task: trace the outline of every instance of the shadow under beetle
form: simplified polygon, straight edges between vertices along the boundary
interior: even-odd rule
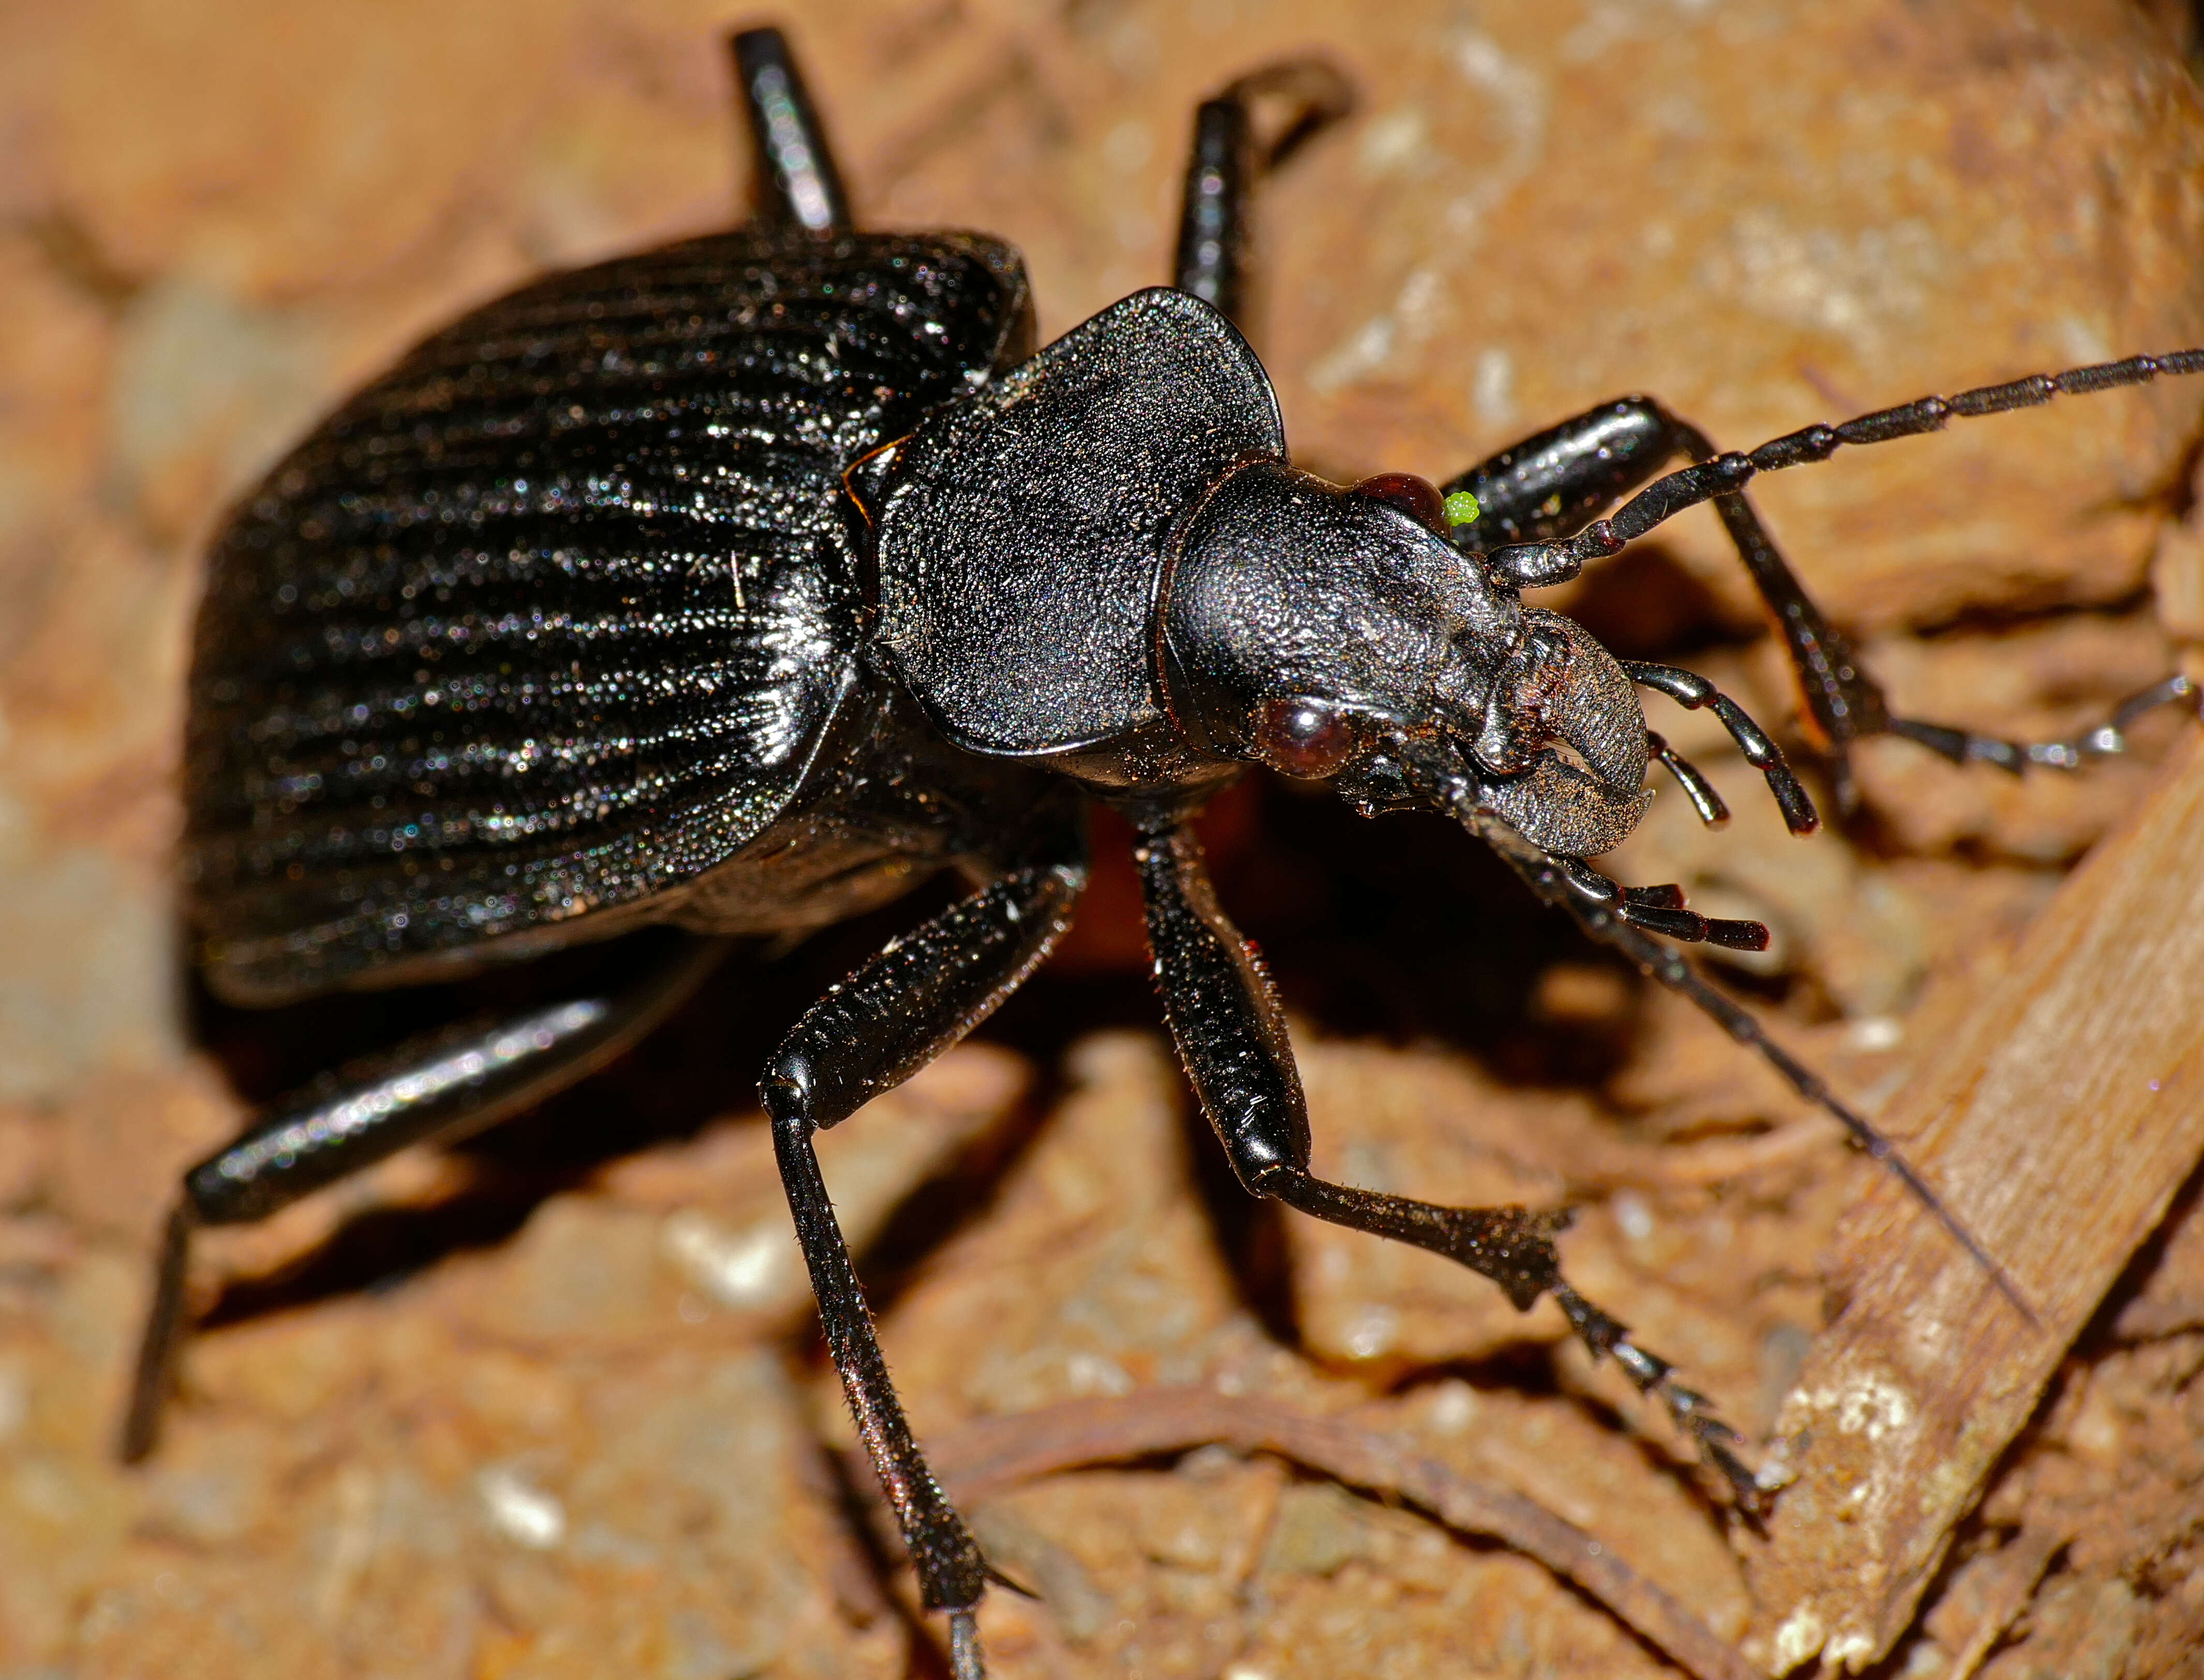
[[[1313,1178],[1305,1107],[1273,986],[1212,895],[1189,818],[1250,763],[1331,784],[1360,812],[1437,808],[1493,846],[1537,895],[1707,1012],[1896,1170],[2025,1311],[2010,1282],[1875,1131],[1656,937],[1758,948],[1763,929],[1697,917],[1675,887],[1620,888],[1585,864],[1631,832],[1657,759],[1710,822],[1726,816],[1710,785],[1645,726],[1637,686],[1717,714],[1800,834],[1818,819],[1774,742],[1705,680],[1673,666],[1619,662],[1573,620],[1519,599],[1710,500],[1783,633],[1842,798],[1849,743],[1883,731],[2011,769],[2117,751],[2136,712],[2193,691],[2170,678],[2079,739],[2028,747],[1899,717],[1796,580],[1740,491],[1753,475],[2067,394],[2204,371],[2204,350],[2134,359],[1919,401],[1730,454],[1644,396],[1596,407],[1436,487],[1404,474],[1339,488],[1292,467],[1271,385],[1237,328],[1250,191],[1299,141],[1346,113],[1348,87],[1313,60],[1259,69],[1199,108],[1172,287],[1129,297],[1039,351],[1020,258],[984,235],[856,234],[833,159],[778,32],[758,28],[732,42],[758,166],[755,224],[544,279],[465,316],[343,406],[246,498],[215,543],[190,681],[185,878],[209,984],[227,1000],[275,1005],[342,988],[435,980],[658,921],[702,935],[640,984],[402,1048],[370,1070],[313,1086],[187,1173],[167,1227],[121,1451],[151,1450],[181,1325],[194,1229],[254,1220],[413,1143],[461,1138],[576,1080],[634,1042],[696,986],[733,934],[798,934],[884,903],[946,867],[970,893],[887,946],[805,1012],[766,1068],[760,1088],[831,1353],[961,1680],[982,1673],[973,1612],[992,1572],[909,1434],[816,1162],[812,1137],[924,1066],[986,1018],[1050,953],[1086,880],[1082,801],[1104,799],[1133,821],[1156,982],[1180,1060],[1243,1185],[1321,1219],[1422,1246],[1490,1277],[1520,1309],[1550,1293],[1595,1356],[1609,1356],[1694,1439],[1749,1514],[1763,1496],[1708,1404],[1560,1276],[1554,1214],[1444,1208]]]

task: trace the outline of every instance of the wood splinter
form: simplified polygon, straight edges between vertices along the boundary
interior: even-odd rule
[[[1875,1174],[1840,1231],[1828,1270],[1844,1308],[1815,1344],[1778,1420],[1795,1475],[1747,1569],[1761,1616],[1745,1648],[1769,1674],[1783,1675],[1818,1655],[1827,1669],[1857,1671],[1887,1655],[1911,1624],[1960,1521],[1976,1505],[1994,1466],[2032,1413],[2060,1361],[2204,1152],[2204,737],[2190,729],[2171,756],[2151,793],[2076,871],[2024,939],[2001,982],[1893,1104],[1882,1123],[2017,1282],[2039,1320],[2031,1325],[1893,1179]]]

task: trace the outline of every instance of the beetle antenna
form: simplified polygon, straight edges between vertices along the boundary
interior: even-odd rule
[[[1952,419],[1970,419],[2042,405],[2058,395],[2086,394],[2204,371],[2204,348],[2192,348],[2071,369],[1966,390],[1952,396],[1929,395],[1834,424],[1817,424],[1786,434],[1745,453],[1730,452],[1656,479],[1607,518],[1595,520],[1571,538],[1500,546],[1484,555],[1485,564],[1508,583],[1520,589],[1540,586],[1573,579],[1586,562],[1610,555],[1684,509],[1741,490],[1757,474],[1827,460],[1840,446],[1859,447],[1940,430]]]
[[[1856,1146],[1893,1173],[1917,1202],[1984,1272],[1994,1286],[2032,1327],[2041,1321],[2006,1270],[1924,1180],[1889,1137],[1841,1100],[1818,1075],[1769,1037],[1756,1017],[1713,988],[1680,955],[1639,930],[1647,923],[1627,905],[1596,903],[1580,887],[1567,866],[1576,861],[1533,851],[1519,857],[1515,848],[1527,844],[1510,834],[1514,846],[1495,841],[1492,822],[1481,812],[1478,832],[1497,849],[1543,901],[1564,908],[1589,935],[1617,949],[1647,976],[1685,997],[1739,1042],[1759,1054],[1802,1098],[1839,1120]]]
[[[1404,756],[1402,762],[1419,771],[1430,793],[1461,823],[1491,846],[1545,904],[1565,910],[1588,935],[1619,951],[1650,978],[1680,994],[1774,1069],[1801,1097],[1840,1122],[1854,1144],[1893,1174],[1918,1203],[1987,1275],[1992,1284],[2032,1327],[2041,1322],[2012,1278],[1959,1217],[1951,1210],[1887,1135],[1840,1099],[1822,1078],[1770,1038],[1753,1015],[1709,985],[1680,954],[1650,937],[1641,900],[1575,858],[1558,857],[1537,847],[1477,804],[1474,787],[1466,776],[1415,763]]]

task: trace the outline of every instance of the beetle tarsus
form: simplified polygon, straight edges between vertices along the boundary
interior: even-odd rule
[[[153,1266],[153,1289],[133,1372],[127,1407],[118,1444],[118,1456],[123,1463],[137,1463],[148,1457],[158,1442],[162,1415],[174,1382],[175,1356],[187,1328],[186,1297],[192,1236],[198,1222],[188,1199],[179,1198],[169,1212]]]
[[[2104,723],[2065,739],[2029,743],[1983,735],[1958,727],[1898,716],[1887,719],[1886,732],[1913,741],[1956,763],[1988,763],[2018,776],[2031,767],[2077,771],[2096,759],[2125,753],[2128,731],[2139,718],[2160,706],[2198,698],[2198,685],[2187,676],[2175,674],[2121,701]]]
[[[1721,1475],[1739,1511],[1755,1524],[1765,1513],[1767,1497],[1751,1470],[1734,1451],[1743,1438],[1712,1411],[1707,1398],[1674,1381],[1673,1363],[1637,1345],[1626,1326],[1580,1296],[1572,1286],[1555,1279],[1550,1292],[1595,1362],[1611,1356],[1639,1392],[1661,1402],[1678,1429],[1692,1441],[1704,1460]]]

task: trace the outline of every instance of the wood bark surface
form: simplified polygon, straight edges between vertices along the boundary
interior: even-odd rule
[[[2192,734],[2171,757],[2154,793],[2079,869],[2020,947],[2006,976],[1887,1113],[1884,1127],[2005,1266],[2034,1310],[2031,1323],[1891,1177],[1880,1177],[1840,1228],[1830,1273],[1849,1299],[1813,1348],[1780,1417],[1779,1433],[1795,1445],[1798,1471],[1751,1570],[1762,1619],[1756,1653],[1778,1674],[1819,1653],[1828,1665],[1858,1670],[1892,1649],[2000,1457],[2032,1414],[2057,1366],[2204,1151],[2204,1013],[2195,1006],[2204,952],[2204,740]]]

